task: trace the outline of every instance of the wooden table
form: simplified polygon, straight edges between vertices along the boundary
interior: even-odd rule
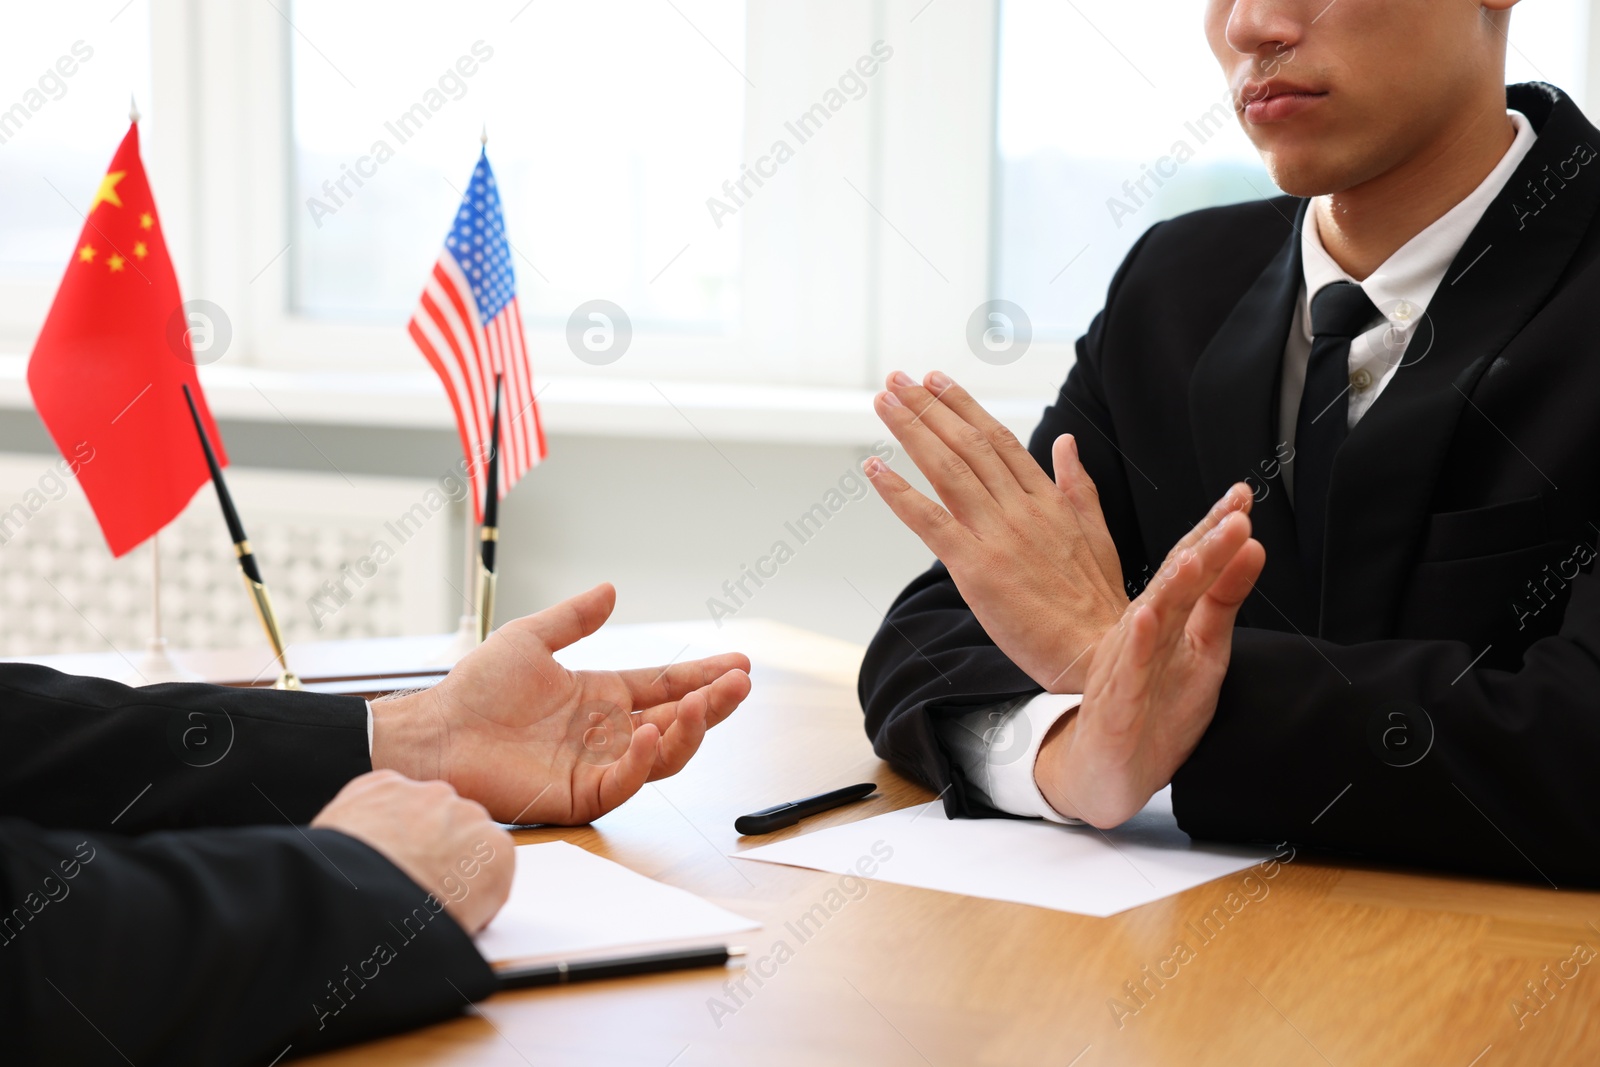
[[[609,628],[563,658],[576,665],[634,665],[731,647],[753,656],[754,693],[735,717],[712,732],[688,770],[643,792],[590,827],[519,833],[522,842],[564,839],[767,924],[742,940],[763,969],[730,991],[741,971],[701,971],[499,995],[441,1026],[305,1061],[320,1064],[690,1067],[697,1065],[1100,1065],[1105,1064],[1442,1065],[1457,1067],[1600,1063],[1600,894],[1350,866],[1296,858],[1250,890],[1241,873],[1104,920],[873,882],[844,901],[804,942],[787,928],[841,885],[837,875],[724,858],[743,843],[731,827],[735,816],[783,800],[858,781],[877,780],[881,795],[782,833],[795,834],[931,800],[930,792],[895,775],[869,750],[852,686],[860,648],[774,624],[732,620],[719,631],[704,623]],[[1528,983],[1544,983],[1543,1006],[1530,998]],[[793,955],[775,963],[780,940]],[[1145,986],[1135,1001],[1125,983]],[[1180,940],[1192,953],[1174,960]]]

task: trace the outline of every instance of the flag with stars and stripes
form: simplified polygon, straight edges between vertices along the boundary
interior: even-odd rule
[[[548,451],[533,387],[533,376],[525,344],[510,247],[506,236],[498,189],[485,152],[481,154],[442,251],[431,272],[409,326],[410,335],[442,381],[456,417],[478,518],[481,522],[497,374],[502,379],[501,434],[498,495],[503,498],[527,470],[543,460]]]

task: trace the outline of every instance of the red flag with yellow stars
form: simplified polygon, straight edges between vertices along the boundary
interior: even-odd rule
[[[64,457],[76,472],[114,556],[122,556],[172,521],[210,477],[180,386],[188,383],[222,464],[228,462],[198,382],[182,298],[140,157],[137,124],[133,124],[119,147],[88,208],[83,230],[30,358],[27,377],[36,408]]]

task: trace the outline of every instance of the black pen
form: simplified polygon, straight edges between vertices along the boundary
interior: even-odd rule
[[[867,797],[876,789],[876,783],[861,783],[808,798],[778,805],[737,818],[733,826],[742,835],[766,834],[793,825],[803,818]]]
[[[614,957],[501,969],[496,972],[502,990],[561,985],[579,981],[631,976],[677,970],[724,965],[730,959],[744,956],[745,950],[739,947],[710,946],[623,957]]]
[[[230,495],[218,461],[188,385],[183,384],[183,392],[193,420],[210,474],[246,586],[280,668],[276,688],[294,690],[302,689],[302,682],[288,667],[285,648],[270,596],[262,578],[250,544]]]

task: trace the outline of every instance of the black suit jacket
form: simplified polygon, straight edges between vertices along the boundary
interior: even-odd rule
[[[10,1063],[264,1064],[450,1016],[494,989],[493,975],[462,929],[415,883],[371,848],[341,833],[304,826],[349,779],[370,770],[363,702],[353,698],[191,685],[128,686],[9,663],[0,667],[0,1035]]]
[[[1277,476],[1283,438],[1276,428],[1281,361],[1302,278],[1298,226],[1308,203],[1288,197],[1192,213],[1152,227],[1127,256],[1029,448],[1047,471],[1055,437],[1072,432],[1096,486],[1127,578],[1139,583],[1233,481],[1248,480],[1257,492],[1252,521],[1268,562],[1237,623],[1233,654],[1213,724],[1171,785],[1178,823],[1194,837],[1300,843],[1390,860],[1560,883],[1600,884],[1600,801],[1593,783],[1600,758],[1600,580],[1591,574],[1600,519],[1600,360],[1595,314],[1600,287],[1600,135],[1568,97],[1546,84],[1511,86],[1508,101],[1533,122],[1538,140],[1452,263],[1395,375],[1341,447],[1332,476],[1320,616],[1311,617],[1290,503]],[[903,592],[870,647],[859,680],[868,731],[880,756],[945,794],[951,814],[985,815],[936,739],[937,718],[1039,690],[988,638],[939,564]]]

